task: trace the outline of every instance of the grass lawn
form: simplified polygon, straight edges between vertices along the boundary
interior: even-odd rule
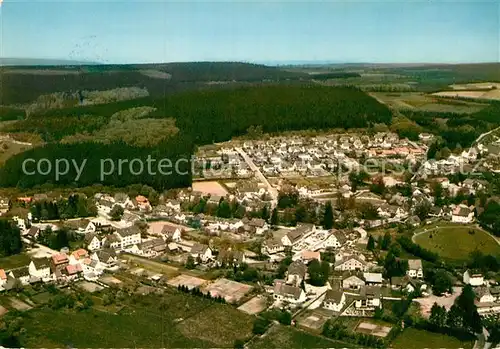
[[[29,265],[30,261],[30,257],[28,254],[22,253],[21,254],[9,256],[7,257],[1,257],[0,260],[0,269],[4,269],[6,271],[16,268]]]
[[[355,348],[356,346],[351,344],[332,340],[321,336],[317,336],[294,328],[280,325],[273,325],[273,327],[263,336],[252,341],[250,345],[250,349],[259,349],[306,348]]]
[[[93,348],[100,347],[160,347],[183,348],[232,347],[235,339],[239,338],[243,339],[251,334],[253,318],[227,305],[216,303],[200,297],[179,293],[173,290],[162,296],[154,295],[130,297],[121,302],[122,310],[115,314],[113,310],[117,305],[113,304],[108,306],[100,305],[85,311],[69,310],[53,310],[45,307],[33,309],[26,312],[26,316],[23,320],[23,326],[27,331],[21,338],[21,342],[24,347],[44,348],[64,347],[68,346]]]
[[[433,229],[428,229],[427,231],[415,236],[415,242],[425,248],[437,253],[443,258],[453,260],[464,260],[468,258],[470,253],[477,249],[486,254],[491,254],[496,255],[500,254],[500,247],[493,238],[483,231],[479,229],[465,226],[458,226],[448,225]],[[476,233],[468,234],[472,229]]]
[[[411,328],[406,328],[392,343],[392,347],[395,349],[417,349],[426,348],[433,349],[444,348],[448,349],[455,348],[464,348],[468,349],[473,347],[474,342],[463,342],[453,337]]]

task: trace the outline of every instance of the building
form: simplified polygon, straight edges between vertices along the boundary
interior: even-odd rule
[[[53,255],[51,259],[51,268],[52,272],[58,276],[59,276],[62,270],[69,264],[69,260],[66,254],[62,253],[58,253],[60,254]]]
[[[91,259],[98,262],[102,267],[102,269],[108,269],[112,268],[116,266],[117,259],[116,254],[113,249],[103,249],[105,250],[100,250],[93,253],[91,257]]]
[[[98,234],[92,233],[90,233],[85,235],[84,242],[86,243],[87,247],[88,250],[91,251],[99,250],[101,247],[102,246],[101,241],[97,235]]]
[[[285,246],[283,244],[281,240],[271,239],[269,239],[264,242],[261,249],[262,254],[269,255],[277,253],[282,252],[285,250]]]
[[[120,248],[123,250],[130,246],[141,243],[141,233],[138,227],[134,226],[133,226],[126,228],[117,230],[116,233],[120,243]]]
[[[414,260],[408,260],[408,266],[407,275],[413,278],[423,278],[423,271],[422,262],[420,259]]]
[[[300,252],[300,260],[301,260],[306,264],[315,259],[319,261],[321,261],[321,255],[319,251],[314,251],[304,250]]]
[[[323,302],[323,307],[330,310],[337,312],[341,311],[345,305],[346,301],[346,297],[343,291],[341,290],[328,290],[325,295],[325,298]]]
[[[363,277],[365,280],[366,285],[370,285],[372,286],[376,285],[381,286],[383,281],[383,278],[381,273],[371,273],[365,272],[364,274],[363,272]]]
[[[361,289],[360,298],[355,301],[355,308],[368,310],[372,310],[381,306],[381,288],[372,286],[366,286]]]
[[[474,287],[481,286],[484,284],[484,278],[482,274],[480,273],[475,272],[471,270],[466,270],[463,275],[463,282],[470,285]]]
[[[208,245],[200,244],[201,243],[197,243],[192,246],[192,247],[190,251],[190,255],[196,260],[199,259],[204,263],[211,259],[212,259],[212,251]]]
[[[28,266],[29,270],[29,274],[32,276],[37,277],[45,281],[46,280],[50,279],[51,273],[51,260],[48,258],[33,258]]]
[[[466,224],[471,223],[474,219],[474,206],[468,207],[465,205],[461,204],[461,205],[456,206],[452,213],[452,222]]]
[[[306,299],[306,295],[303,289],[291,285],[287,285],[283,280],[275,280],[274,290],[274,299],[279,301],[283,301],[294,304],[303,303]]]
[[[284,246],[293,246],[295,245],[315,231],[315,226],[312,224],[299,224],[296,229],[292,230],[289,230],[286,235],[282,237],[281,241]]]
[[[495,302],[495,298],[490,292],[489,288],[487,287],[479,287],[474,290],[474,292],[476,296],[476,301],[480,303],[491,303]]]
[[[296,261],[291,263],[288,268],[287,273],[286,284],[290,284],[298,288],[305,279],[307,271],[307,267],[306,266],[302,261],[298,260]]]
[[[342,279],[342,285],[343,289],[356,290],[358,290],[365,286],[365,281],[361,278],[356,275],[350,275]]]
[[[337,271],[366,271],[367,269],[367,263],[363,260],[360,258],[356,256],[351,256],[339,261],[335,263],[335,265],[334,269]]]
[[[178,227],[171,225],[165,224],[162,229],[160,234],[164,236],[166,241],[169,242],[179,242],[181,241],[182,233],[182,229]]]
[[[13,269],[9,272],[9,276],[20,281],[22,285],[28,285],[30,282],[30,277],[31,277],[28,266],[24,266],[14,269]]]

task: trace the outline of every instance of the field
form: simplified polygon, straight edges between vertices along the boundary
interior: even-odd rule
[[[21,253],[21,254],[5,257],[0,258],[0,268],[5,270],[6,271],[16,268],[28,265],[30,262],[30,256],[24,253]]]
[[[210,284],[205,287],[203,291],[208,292],[214,297],[220,296],[224,298],[228,303],[233,303],[237,302],[247,294],[253,287],[242,283],[241,283],[223,278],[221,278]]]
[[[201,286],[207,282],[207,280],[188,275],[184,274],[180,274],[174,278],[169,280],[168,283],[171,286],[176,287],[180,285],[182,285],[187,286],[189,290],[190,289],[196,288]]]
[[[245,303],[239,307],[238,306],[238,310],[242,311],[248,314],[253,315],[257,314],[266,309],[266,300],[265,298],[260,296],[256,296]]]
[[[183,348],[232,347],[235,339],[246,339],[251,333],[253,318],[228,305],[219,304],[200,297],[185,294],[174,291],[167,291],[165,296],[150,295],[127,298],[124,302],[122,310],[115,314],[107,309],[115,306],[100,306],[83,311],[69,310],[52,310],[48,308],[39,308],[27,311],[23,321],[23,327],[27,329],[20,339],[24,347],[41,347],[50,348],[71,346],[72,347],[170,347]]]
[[[405,109],[424,111],[439,112],[472,113],[474,113],[486,107],[488,105],[479,103],[467,101],[438,98],[440,95],[435,94],[431,95],[417,92],[403,92],[399,93],[389,92],[374,92],[370,94],[381,102],[386,104],[391,107],[398,110]],[[448,97],[450,96],[444,95],[441,97]]]
[[[500,247],[493,238],[483,231],[479,229],[460,225],[449,225],[425,230],[421,233],[414,236],[414,241],[423,247],[437,253],[442,257],[446,259],[457,260],[466,260],[471,252],[478,250],[486,254],[491,254],[495,255],[500,254]],[[469,231],[474,231],[474,234],[470,234]]]
[[[367,320],[362,320],[358,325],[356,329],[356,332],[367,334],[384,338],[388,335],[391,330],[392,326],[391,324],[383,325]]]
[[[287,327],[280,325],[273,325],[273,327],[263,336],[254,340],[249,347],[252,349],[265,349],[300,348],[354,348],[355,346],[351,344],[332,340],[320,336],[316,336],[312,334],[289,327]]]
[[[204,193],[202,194],[206,194],[224,196],[228,194],[227,190],[219,183],[215,181],[210,181],[206,182],[193,182],[192,186],[193,190],[194,191],[198,191]]]
[[[448,349],[457,348],[473,348],[473,342],[463,342],[453,337],[410,328],[403,331],[392,343],[392,347],[395,349],[417,349],[426,348],[433,349],[444,348]]]

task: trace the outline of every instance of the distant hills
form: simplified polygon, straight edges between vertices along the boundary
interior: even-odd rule
[[[27,58],[4,58],[0,57],[0,66],[55,66],[78,65],[94,65],[101,64],[96,62],[81,61],[58,59],[49,59]]]

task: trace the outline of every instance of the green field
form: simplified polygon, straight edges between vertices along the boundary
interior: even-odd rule
[[[478,250],[486,254],[491,254],[496,255],[500,254],[500,247],[493,238],[483,231],[477,228],[459,225],[447,225],[429,229],[425,232],[419,234],[415,236],[415,242],[425,248],[437,253],[442,257],[446,259],[457,260],[466,260],[471,252]],[[474,235],[468,232],[474,230]]]
[[[263,336],[254,340],[249,347],[252,349],[265,349],[300,348],[354,348],[355,346],[351,344],[332,340],[295,329],[291,327],[287,327],[280,325],[273,325],[273,327]]]
[[[406,328],[392,343],[392,348],[397,349],[419,349],[424,348],[433,349],[444,348],[448,349],[455,348],[464,348],[468,349],[473,347],[473,342],[463,342],[453,337],[411,328]]]
[[[30,261],[30,256],[24,253],[20,254],[6,257],[1,257],[0,260],[0,269],[4,269],[6,271],[16,268],[29,265]]]
[[[188,295],[172,290],[161,296],[156,295],[127,297],[123,302],[124,307],[118,314],[112,313],[116,305],[102,306],[81,311],[73,310],[53,310],[47,307],[38,308],[24,313],[23,326],[26,330],[20,339],[23,347],[43,347],[48,348],[72,346],[93,348],[98,347],[168,347],[183,348],[232,347],[235,339],[245,339],[250,337],[254,317],[238,311],[229,305],[222,305],[197,296]]]

